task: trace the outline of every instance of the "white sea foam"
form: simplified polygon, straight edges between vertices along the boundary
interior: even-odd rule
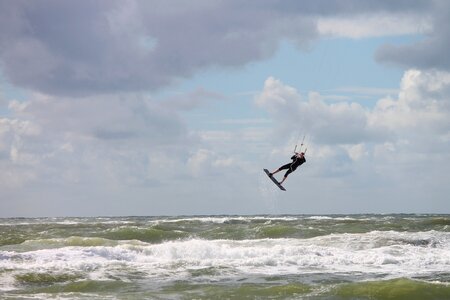
[[[151,223],[159,223],[157,224],[166,223],[189,222],[212,223],[217,224],[221,224],[234,221],[246,222],[250,222],[259,220],[274,221],[295,221],[299,219],[299,217],[289,216],[246,216],[231,216],[203,217],[199,216],[197,217],[185,217],[166,219],[162,219],[148,222]]]
[[[327,216],[311,216],[306,219],[317,220],[331,220],[334,218]]]
[[[75,225],[98,224],[131,224],[135,223],[134,221],[120,220],[107,220],[99,218],[91,219],[74,219],[68,218],[70,219],[29,219],[32,221],[22,221],[20,222],[16,220],[12,219],[2,219],[5,221],[0,222],[0,226],[24,226],[41,225],[39,226],[46,225]]]
[[[307,239],[267,239],[236,241],[228,240],[208,240],[196,239],[172,241],[159,244],[148,244],[122,241],[120,244],[112,246],[72,246],[50,249],[43,249],[19,253],[14,251],[0,251],[0,270],[14,270],[13,274],[32,272],[67,273],[82,274],[83,277],[93,279],[107,279],[111,276],[122,276],[131,270],[141,272],[142,276],[157,280],[189,278],[192,270],[206,268],[214,268],[219,271],[214,276],[228,276],[232,274],[269,274],[273,275],[319,273],[363,273],[382,274],[387,277],[408,276],[417,276],[450,271],[450,233],[433,231],[413,233],[388,231],[386,232],[374,231],[362,234],[335,234]],[[0,289],[11,288],[11,277],[6,277],[0,280]]]
[[[328,220],[347,221],[369,221],[376,220],[373,218],[355,218],[347,216],[343,217],[339,216],[323,216],[317,215],[319,216],[312,216],[306,217],[306,219],[313,220],[321,221],[324,220]]]

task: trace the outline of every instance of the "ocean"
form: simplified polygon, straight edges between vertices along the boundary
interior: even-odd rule
[[[16,218],[0,219],[0,299],[409,299],[450,299],[450,215],[370,215],[280,215],[228,216],[124,217],[60,218]]]

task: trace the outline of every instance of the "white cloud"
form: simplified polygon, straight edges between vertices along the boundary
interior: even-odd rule
[[[222,178],[226,177],[227,172],[228,174],[227,168],[234,168],[238,166],[240,162],[237,162],[235,158],[228,156],[224,156],[217,153],[211,150],[205,149],[199,149],[190,156],[187,162],[187,166],[191,174],[196,177],[207,177],[213,175],[218,176]]]
[[[204,149],[199,149],[198,151],[191,156],[188,160],[187,165],[191,173],[195,176],[199,176],[203,174],[207,174],[211,165],[211,162],[213,154],[211,151]]]
[[[365,108],[355,102],[343,102],[327,104],[322,98],[320,94],[314,93],[310,94],[307,101],[293,88],[285,85],[280,81],[270,77],[266,80],[263,90],[255,99],[255,103],[260,107],[268,111],[274,119],[274,124],[278,124],[280,128],[292,127],[293,124],[310,132],[316,140],[328,144],[338,143],[343,144],[349,143],[360,144],[361,139],[365,142],[381,139],[388,139],[391,133],[398,134],[403,134],[407,131],[413,130],[419,134],[427,133],[440,135],[448,133],[450,126],[450,73],[435,70],[429,71],[410,70],[405,73],[400,85],[397,98],[388,97],[380,99],[373,109]]]
[[[368,130],[366,127],[366,111],[359,103],[349,103],[345,102],[335,103],[330,105],[325,103],[320,95],[316,93],[312,93],[308,96],[308,100],[304,101],[300,95],[294,88],[285,85],[280,81],[270,77],[265,82],[263,90],[255,99],[256,104],[271,113],[279,127],[279,132],[306,131],[314,135],[318,141],[325,143],[346,143],[361,140]]]
[[[161,174],[166,178],[174,175],[176,168],[162,159],[164,153],[172,151],[172,162],[182,159],[183,147],[189,148],[189,137],[180,116],[159,105],[145,99],[131,95],[84,98],[76,100],[36,95],[27,102],[12,101],[9,106],[11,117],[0,119],[0,160],[2,164],[2,170],[8,169],[15,179],[1,182],[0,187],[5,188],[9,185],[25,184],[29,179],[45,186],[53,183],[66,184],[73,181],[85,184],[94,190],[96,184],[107,184],[112,182],[117,185],[131,185],[150,180],[158,180]],[[162,162],[170,172],[155,173],[153,168]],[[28,172],[20,172],[24,167]],[[158,156],[158,162],[153,158]],[[173,155],[177,156],[174,160]]]
[[[295,88],[288,86],[284,85],[281,81],[272,77],[268,77],[264,83],[264,87],[262,92],[256,96],[256,104],[265,108],[272,113],[277,114],[279,113],[284,114],[286,110],[292,108],[296,109],[296,102],[300,100],[300,96],[298,92]]]
[[[318,30],[321,35],[334,37],[355,38],[353,39],[374,37],[416,34],[424,34],[432,31],[432,24],[429,16],[417,14],[367,14],[357,15],[353,17],[322,17],[318,19]]]
[[[350,158],[354,161],[358,161],[359,160],[363,157],[366,156],[368,156],[368,151],[366,150],[366,146],[362,143],[353,145],[347,147],[348,154]]]
[[[450,122],[449,118],[450,114],[450,73],[435,70],[429,71],[409,70],[405,74],[402,80],[398,99],[386,98],[379,100],[368,120],[369,124],[383,129],[401,133],[412,131],[424,134],[424,133],[441,135],[447,133],[450,128]]]

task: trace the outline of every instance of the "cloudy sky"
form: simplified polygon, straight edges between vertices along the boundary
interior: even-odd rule
[[[0,0],[0,217],[27,216],[58,216],[307,213],[450,213],[450,54],[450,2],[442,0],[317,1],[213,1],[209,0],[179,1],[18,1]],[[274,169],[289,161],[295,146],[305,136],[307,162],[285,181],[286,192],[279,191],[262,172],[263,168]]]

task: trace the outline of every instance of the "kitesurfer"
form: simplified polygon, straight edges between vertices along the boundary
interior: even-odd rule
[[[296,170],[296,168],[306,162],[305,155],[304,151],[299,153],[295,152],[295,153],[291,158],[293,161],[282,166],[273,172],[268,175],[272,176],[282,170],[287,169],[287,170],[281,182],[280,181],[280,185],[285,181],[289,174]]]

